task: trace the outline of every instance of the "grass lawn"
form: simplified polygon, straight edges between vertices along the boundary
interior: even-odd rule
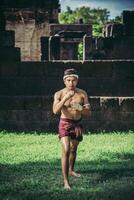
[[[78,150],[77,160],[75,165],[76,171],[80,172],[83,175],[79,178],[70,177],[70,182],[72,187],[72,191],[64,191],[63,186],[61,172],[61,165],[60,161],[61,153],[61,147],[57,135],[43,133],[39,135],[36,133],[30,134],[18,133],[11,133],[1,132],[0,135],[0,199],[5,200],[29,199],[54,200],[63,200],[67,199],[74,200],[72,199],[79,200],[130,200],[134,199],[134,132],[122,133],[88,134],[84,135],[84,139],[80,144]]]

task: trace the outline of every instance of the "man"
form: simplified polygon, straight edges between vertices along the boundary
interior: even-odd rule
[[[61,159],[62,171],[64,182],[64,188],[67,189],[71,189],[69,182],[68,175],[68,174],[72,176],[79,177],[80,177],[80,174],[76,173],[74,170],[74,165],[76,157],[76,153],[79,142],[82,141],[82,127],[80,123],[81,120],[84,115],[89,117],[91,113],[90,109],[90,105],[88,101],[88,97],[86,92],[83,90],[76,87],[78,82],[79,77],[76,70],[74,69],[68,69],[64,71],[64,74],[63,79],[65,86],[65,88],[55,93],[54,98],[53,106],[53,110],[54,114],[61,113],[59,125],[59,138],[61,139],[62,149],[62,157]]]

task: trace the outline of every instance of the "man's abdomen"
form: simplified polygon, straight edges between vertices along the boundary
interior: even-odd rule
[[[63,109],[61,113],[61,118],[66,118],[70,119],[77,120],[81,118],[81,113],[82,112],[78,111],[68,108],[69,109]]]

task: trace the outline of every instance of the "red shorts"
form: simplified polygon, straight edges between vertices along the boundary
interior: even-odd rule
[[[61,118],[60,120],[58,130],[59,128],[59,138],[61,139],[63,137],[68,136],[72,138],[70,139],[75,139],[79,141],[82,141],[83,140],[82,131],[82,125],[80,123],[81,119],[76,121],[76,120],[67,119],[65,118]]]

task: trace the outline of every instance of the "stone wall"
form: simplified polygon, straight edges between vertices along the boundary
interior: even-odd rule
[[[134,120],[133,122],[134,114],[134,61],[98,61],[76,62],[15,62],[11,63],[5,62],[0,62],[0,129],[28,131],[57,131],[59,116],[53,114],[52,111],[53,94],[64,86],[62,80],[63,70],[69,67],[75,67],[78,71],[80,75],[80,81],[78,87],[82,88],[87,91],[91,105],[92,115],[90,119],[83,119],[83,123],[86,131],[89,131],[134,130]]]
[[[134,37],[132,36],[121,36],[123,37],[108,38],[104,38],[103,45],[102,49],[100,47],[100,50],[103,50],[105,51],[105,55],[106,59],[134,59],[134,44],[133,46],[134,41]]]
[[[48,35],[49,27],[48,21],[41,24],[35,24],[35,20],[29,20],[28,22],[24,23],[22,22],[16,23],[8,21],[7,20],[6,26],[6,30],[11,30],[15,32],[15,46],[20,48],[21,50],[21,61],[40,61],[41,59],[41,51],[40,38],[45,35]]]
[[[43,36],[48,36],[49,34],[49,24],[52,23],[58,23],[58,14],[60,11],[60,7],[59,0],[31,0],[33,1],[20,0],[16,3],[15,1],[9,0],[1,0],[0,3],[0,28],[3,24],[3,20],[6,31],[14,31],[15,35],[15,47],[16,47],[20,48],[21,56],[21,61],[40,61],[41,59],[41,49],[40,38]]]
[[[106,59],[104,60],[119,59],[134,59],[134,44],[133,46],[134,40],[134,36],[117,36],[115,37],[101,37],[97,38],[85,37],[83,41],[84,45],[84,53],[85,51],[84,58],[85,60],[89,60],[93,59],[95,60],[99,59],[101,60]]]

